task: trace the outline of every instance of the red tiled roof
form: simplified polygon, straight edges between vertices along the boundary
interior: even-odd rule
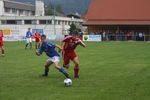
[[[150,0],[92,0],[91,4],[86,15],[84,16],[86,20],[89,20],[83,24],[86,24],[84,25],[91,24],[124,24],[150,24],[150,11],[149,13],[150,7]],[[116,20],[120,19],[119,20],[119,21]]]
[[[150,21],[87,21],[83,24],[86,25],[150,25]]]

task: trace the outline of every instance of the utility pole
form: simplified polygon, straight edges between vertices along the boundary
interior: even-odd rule
[[[54,33],[56,36],[56,20],[55,19],[56,13],[55,4],[54,6],[54,16],[53,14],[54,22]]]

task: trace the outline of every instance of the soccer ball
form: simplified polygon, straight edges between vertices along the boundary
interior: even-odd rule
[[[71,86],[72,84],[72,80],[68,78],[64,80],[65,87],[66,86]]]

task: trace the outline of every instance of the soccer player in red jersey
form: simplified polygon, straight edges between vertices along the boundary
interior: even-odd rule
[[[82,47],[86,47],[86,45],[78,38],[77,38],[75,34],[67,36],[61,41],[60,40],[60,45],[62,48],[64,42],[63,53],[62,51],[63,56],[64,66],[65,68],[69,68],[70,59],[72,62],[73,60],[74,65],[75,63],[74,70],[74,78],[79,78],[79,73],[78,75],[79,71],[79,62],[78,57],[75,51],[75,48],[79,45],[84,46]]]
[[[34,35],[35,35],[36,42],[35,47],[37,49],[41,48],[40,47],[40,41],[41,35],[38,31],[37,29]]]
[[[2,56],[6,55],[5,54],[4,46],[3,37],[3,32],[4,31],[0,30],[0,45]]]

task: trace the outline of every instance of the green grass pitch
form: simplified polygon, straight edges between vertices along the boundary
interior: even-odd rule
[[[0,100],[150,100],[150,42],[86,42],[87,48],[78,47],[76,50],[79,57],[81,69],[80,72],[80,79],[73,79],[73,65],[71,62],[71,67],[67,71],[71,76],[73,83],[72,87],[65,87],[63,83],[65,77],[52,66],[51,65],[49,75],[47,78],[39,77],[39,75],[43,73],[43,66],[48,57],[44,54],[39,57],[35,55],[35,49],[29,50],[24,49],[25,42],[5,42],[6,56],[4,57],[0,57]],[[62,59],[60,64],[62,66]]]

